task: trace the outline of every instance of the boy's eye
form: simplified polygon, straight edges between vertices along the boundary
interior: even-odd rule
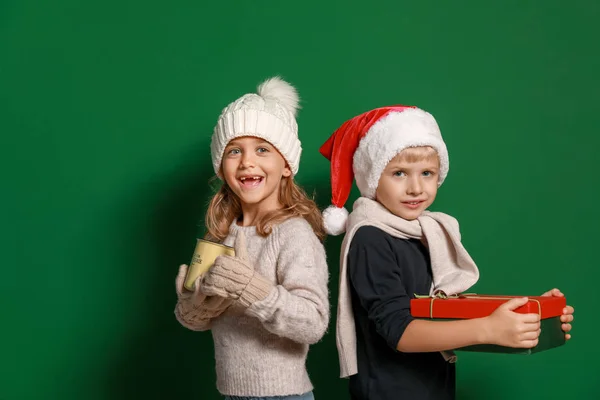
[[[232,148],[228,150],[227,154],[232,155],[236,155],[240,153],[240,149],[236,148]]]
[[[256,150],[260,153],[264,153],[269,151],[268,149],[264,147],[261,147]]]
[[[406,175],[404,171],[396,171],[395,173],[394,171],[394,176],[399,176],[397,177],[404,176]]]
[[[428,177],[432,175],[432,172],[428,171],[424,171],[423,174],[423,176]]]

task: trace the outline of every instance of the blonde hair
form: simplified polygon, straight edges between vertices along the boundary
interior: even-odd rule
[[[397,156],[397,160],[400,161],[412,163],[427,160],[427,161],[437,159],[439,164],[439,157],[437,151],[433,147],[427,146],[420,146],[418,147],[409,147],[402,150]]]
[[[256,225],[256,230],[259,235],[266,237],[271,233],[274,226],[290,218],[297,217],[302,217],[309,223],[318,238],[323,241],[326,235],[320,210],[313,199],[309,198],[305,191],[290,177],[282,178],[279,191],[279,201],[283,206],[283,208],[273,211],[264,216]],[[205,224],[207,231],[206,237],[211,240],[222,241],[228,236],[231,223],[242,215],[242,207],[239,199],[224,181],[209,203],[205,219]]]

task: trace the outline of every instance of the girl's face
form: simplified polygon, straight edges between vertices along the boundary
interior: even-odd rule
[[[223,177],[228,185],[241,201],[243,207],[253,206],[259,207],[261,212],[268,212],[280,208],[279,197],[279,192],[282,178],[291,176],[291,171],[283,157],[273,145],[261,138],[247,136],[234,139],[228,143],[225,149],[222,164]]]

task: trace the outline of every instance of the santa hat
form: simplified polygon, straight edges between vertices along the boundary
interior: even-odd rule
[[[299,105],[299,97],[297,91],[291,84],[276,76],[266,80],[258,86],[257,93],[247,93],[229,104],[222,112],[214,129],[211,141],[211,153],[213,166],[215,173],[219,173],[224,150],[229,142],[237,137],[250,136],[261,138],[269,142],[279,151],[290,167],[293,175],[297,174],[302,150],[300,141],[298,137],[298,128],[296,116]]]
[[[448,152],[437,123],[431,114],[414,106],[397,105],[379,108],[361,114],[345,122],[320,148],[320,153],[331,161],[331,175],[332,205],[323,212],[325,229],[329,235],[338,235],[344,232],[348,215],[344,205],[349,196],[354,177],[362,197],[374,199],[380,176],[387,165],[396,155],[406,148],[413,147],[430,146],[436,150],[440,161],[440,168],[438,185],[441,185],[447,175],[449,168]]]

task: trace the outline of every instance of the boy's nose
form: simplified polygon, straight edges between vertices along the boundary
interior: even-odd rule
[[[407,189],[407,193],[413,195],[418,195],[422,193],[422,185],[419,178],[413,178],[409,180],[409,183]]]

